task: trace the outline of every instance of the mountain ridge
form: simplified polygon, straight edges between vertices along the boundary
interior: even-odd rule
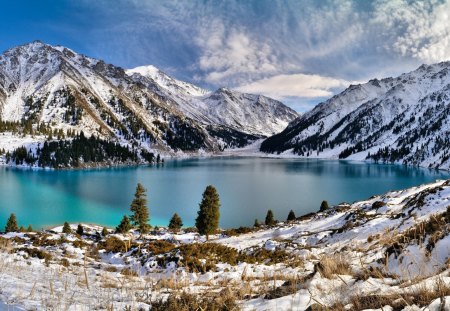
[[[450,145],[446,137],[449,133],[450,75],[450,61],[429,65],[422,65],[412,72],[405,73],[396,78],[374,79],[363,84],[353,85],[322,103],[289,124],[284,131],[265,140],[262,144],[260,150],[267,153],[289,154],[304,157],[316,157],[361,160],[371,159],[377,162],[398,163],[437,168],[450,168],[450,163],[447,150]]]
[[[31,127],[33,134],[38,135],[37,129],[42,123],[56,131],[76,131],[136,148],[156,150],[160,153],[174,155],[182,153],[219,152],[225,148],[240,147],[280,130],[299,114],[279,102],[268,98],[231,91],[236,96],[231,101],[222,94],[222,88],[215,92],[208,92],[186,82],[180,81],[164,74],[153,66],[147,66],[147,73],[153,70],[153,77],[146,77],[135,70],[127,70],[81,54],[62,46],[52,46],[39,41],[34,41],[30,43],[8,49],[0,57],[0,119],[4,122],[14,122],[23,127]],[[207,108],[195,114],[191,108],[185,106],[191,102]],[[235,110],[220,118],[220,112],[214,113],[214,107],[219,111],[231,105]],[[212,101],[208,96],[220,96],[211,109]],[[259,106],[264,107],[263,111],[257,110]]]

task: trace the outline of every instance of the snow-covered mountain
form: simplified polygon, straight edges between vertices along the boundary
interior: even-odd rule
[[[191,152],[206,151],[213,152],[228,147],[241,146],[260,137],[279,131],[298,115],[279,102],[267,98],[232,92],[235,97],[214,101],[214,95],[223,91],[211,93],[191,84],[173,79],[152,66],[138,68],[129,71],[77,53],[65,47],[48,45],[38,41],[28,44],[10,49],[0,55],[0,120],[24,124],[35,129],[44,124],[53,130],[72,131],[79,131],[132,146],[172,153],[178,151]],[[235,109],[226,113],[222,112],[230,105]],[[202,106],[202,111],[195,112],[196,106]]]
[[[294,120],[284,131],[265,140],[261,146],[261,151],[272,153],[281,153],[312,157],[363,159],[369,158],[377,161],[401,163],[431,167],[450,168],[449,138],[450,130],[450,62],[444,62],[432,65],[423,65],[414,71],[402,75],[396,78],[375,79],[363,84],[351,86],[341,93],[318,105],[311,111]]]
[[[143,66],[125,71],[136,81],[142,83],[153,89],[162,96],[172,99],[175,106],[185,114],[203,124],[214,125],[221,125],[232,129],[250,134],[269,136],[281,132],[289,123],[299,115],[292,109],[273,99],[260,95],[246,94],[224,88],[220,88],[214,92],[207,91],[192,84],[174,79],[155,67],[153,66]],[[155,81],[159,88],[154,88]]]

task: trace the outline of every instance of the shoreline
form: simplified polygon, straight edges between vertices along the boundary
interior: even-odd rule
[[[251,158],[274,159],[297,160],[322,160],[350,162],[360,164],[373,164],[396,165],[401,165],[407,167],[450,172],[450,168],[433,167],[407,164],[396,162],[389,163],[379,162],[369,159],[350,158],[344,159],[340,159],[336,156],[302,156],[294,154],[289,150],[279,154],[271,153],[264,153],[259,150],[264,139],[259,139],[248,145],[241,148],[234,148],[226,149],[220,152],[206,152],[202,150],[195,152],[190,152],[184,153],[179,151],[167,153],[155,149],[149,152],[158,153],[163,161],[178,160],[200,159],[217,158],[223,157],[228,158],[236,158],[240,157]],[[162,163],[109,163],[105,162],[99,163],[92,162],[86,165],[78,167],[64,167],[60,168],[44,167],[25,165],[6,164],[4,155],[0,157],[0,167],[12,168],[28,170],[68,171],[122,168],[140,167],[158,165]]]
[[[224,153],[203,154],[195,155],[166,157],[162,158],[164,161],[187,160],[219,158],[247,158],[268,159],[291,160],[311,160],[328,161],[349,162],[357,164],[365,164],[388,165],[403,166],[408,168],[421,169],[425,169],[431,171],[439,171],[450,172],[450,168],[438,168],[426,166],[414,165],[392,162],[394,163],[386,162],[376,162],[372,160],[341,159],[330,157],[307,157],[303,156],[281,155],[267,154],[262,152],[259,154],[248,154],[240,153],[242,154]],[[0,162],[0,167],[13,169],[26,170],[63,171],[99,170],[108,169],[116,169],[151,166],[164,165],[164,162],[160,163],[135,163],[125,164],[103,165],[98,163],[95,165],[88,165],[84,167],[71,167],[57,168],[21,165],[13,165]]]

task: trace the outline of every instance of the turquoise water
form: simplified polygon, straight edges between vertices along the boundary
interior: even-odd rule
[[[25,170],[0,168],[0,227],[2,227],[10,213],[16,213],[19,222],[25,226],[32,224],[35,229],[63,223],[64,221],[94,223],[111,226],[116,226],[122,217],[128,210],[137,183],[141,182],[147,188],[152,225],[166,225],[175,211],[181,216],[186,226],[193,225],[203,190],[210,184],[215,185],[220,195],[222,204],[220,224],[223,228],[253,225],[255,218],[263,220],[268,209],[273,209],[276,219],[285,219],[292,208],[298,216],[318,209],[322,200],[327,200],[331,204],[365,199],[373,195],[409,187],[436,180],[450,178],[450,173],[425,169],[409,168],[401,166],[325,160],[246,158],[210,158],[168,161],[162,166],[113,169],[67,171]]]

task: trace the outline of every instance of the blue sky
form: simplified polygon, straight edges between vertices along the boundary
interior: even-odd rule
[[[342,90],[350,84],[395,75],[415,69],[421,64],[443,61],[450,59],[450,1],[432,0],[417,1],[397,0],[351,1],[347,0],[298,0],[286,1],[258,0],[202,1],[104,0],[45,0],[33,1],[4,1],[0,15],[0,51],[38,39],[50,44],[66,46],[78,52],[127,68],[151,64],[176,77],[212,89],[223,86],[266,95],[280,99],[299,111],[308,110],[315,104]]]

